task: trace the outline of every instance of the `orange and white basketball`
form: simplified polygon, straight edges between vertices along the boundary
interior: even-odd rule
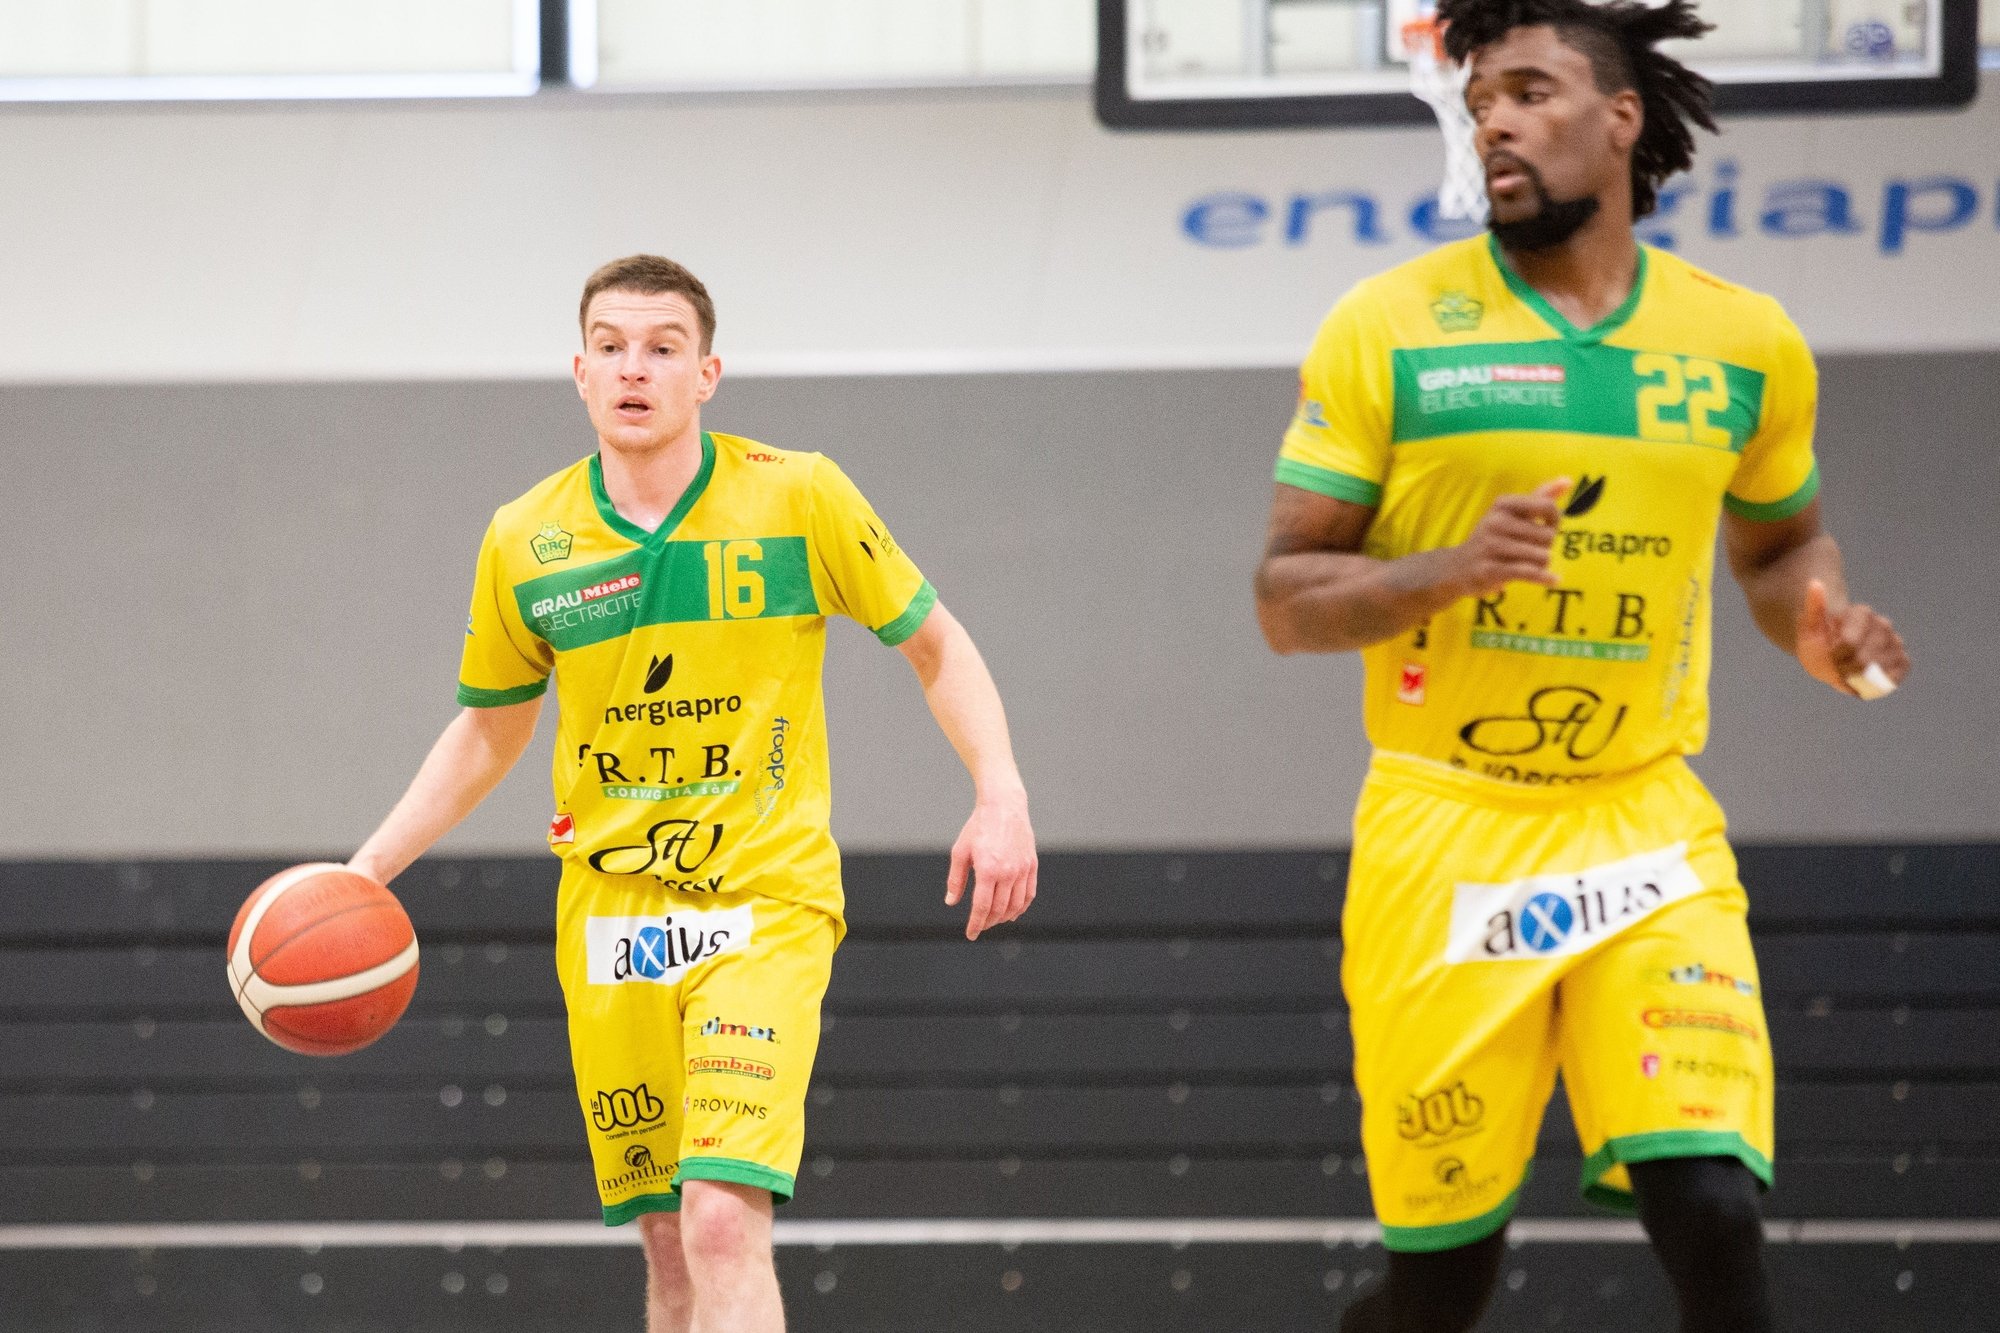
[[[339,864],[317,863],[295,866],[268,879],[249,895],[236,917],[228,941],[228,974],[233,993],[253,1026],[275,1043],[305,1055],[339,1055],[363,1048],[387,1032],[406,1009],[418,981],[418,945],[413,927],[399,900],[384,886]]]

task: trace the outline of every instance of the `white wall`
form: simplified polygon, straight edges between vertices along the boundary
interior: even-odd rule
[[[1095,125],[1084,91],[988,92],[683,99],[570,96],[515,102],[0,109],[0,382],[535,378],[559,372],[571,351],[570,313],[583,276],[606,257],[643,249],[674,254],[706,277],[726,315],[720,349],[735,373],[1289,365],[1333,296],[1354,280],[1429,245],[1410,208],[1436,181],[1441,148],[1430,129],[1225,134],[1111,134]],[[1982,104],[1968,112],[1922,116],[1732,121],[1657,230],[1697,260],[1780,295],[1823,350],[1996,347],[2000,336],[2000,76],[1990,75]]]

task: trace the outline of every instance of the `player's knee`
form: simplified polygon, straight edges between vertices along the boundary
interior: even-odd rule
[[[1762,1239],[1762,1214],[1755,1177],[1741,1163],[1729,1158],[1691,1158],[1633,1165],[1629,1168],[1643,1219],[1657,1243],[1698,1252],[1755,1248]]]
[[[688,1267],[698,1273],[753,1263],[769,1263],[771,1254],[769,1194],[739,1186],[707,1181],[690,1181],[684,1186],[680,1223],[682,1251]]]
[[[647,1262],[650,1285],[658,1288],[671,1288],[685,1282],[686,1266],[683,1256],[683,1239],[678,1214],[655,1212],[642,1214],[637,1221]]]

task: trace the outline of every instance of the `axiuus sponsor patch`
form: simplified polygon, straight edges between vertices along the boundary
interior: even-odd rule
[[[1668,904],[1698,893],[1704,886],[1687,861],[1685,841],[1669,847],[1577,871],[1540,875],[1505,884],[1456,884],[1445,960],[1452,963],[1556,958],[1580,953],[1619,933]]]
[[[746,947],[753,938],[754,918],[751,904],[734,908],[706,910],[679,910],[663,916],[589,917],[586,922],[587,980],[590,985],[635,983],[675,984],[696,963]]]

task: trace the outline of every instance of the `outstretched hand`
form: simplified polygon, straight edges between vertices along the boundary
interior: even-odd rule
[[[1889,619],[1862,603],[1835,603],[1822,580],[1814,579],[1807,586],[1796,630],[1796,654],[1807,673],[1840,691],[1859,698],[1877,698],[1893,690],[1907,677],[1911,664],[1902,640]]]
[[[1036,895],[1038,860],[1024,791],[978,801],[952,849],[945,904],[958,905],[971,878],[972,895],[966,931],[967,940],[976,940],[983,930],[1017,919],[1026,911]]]

